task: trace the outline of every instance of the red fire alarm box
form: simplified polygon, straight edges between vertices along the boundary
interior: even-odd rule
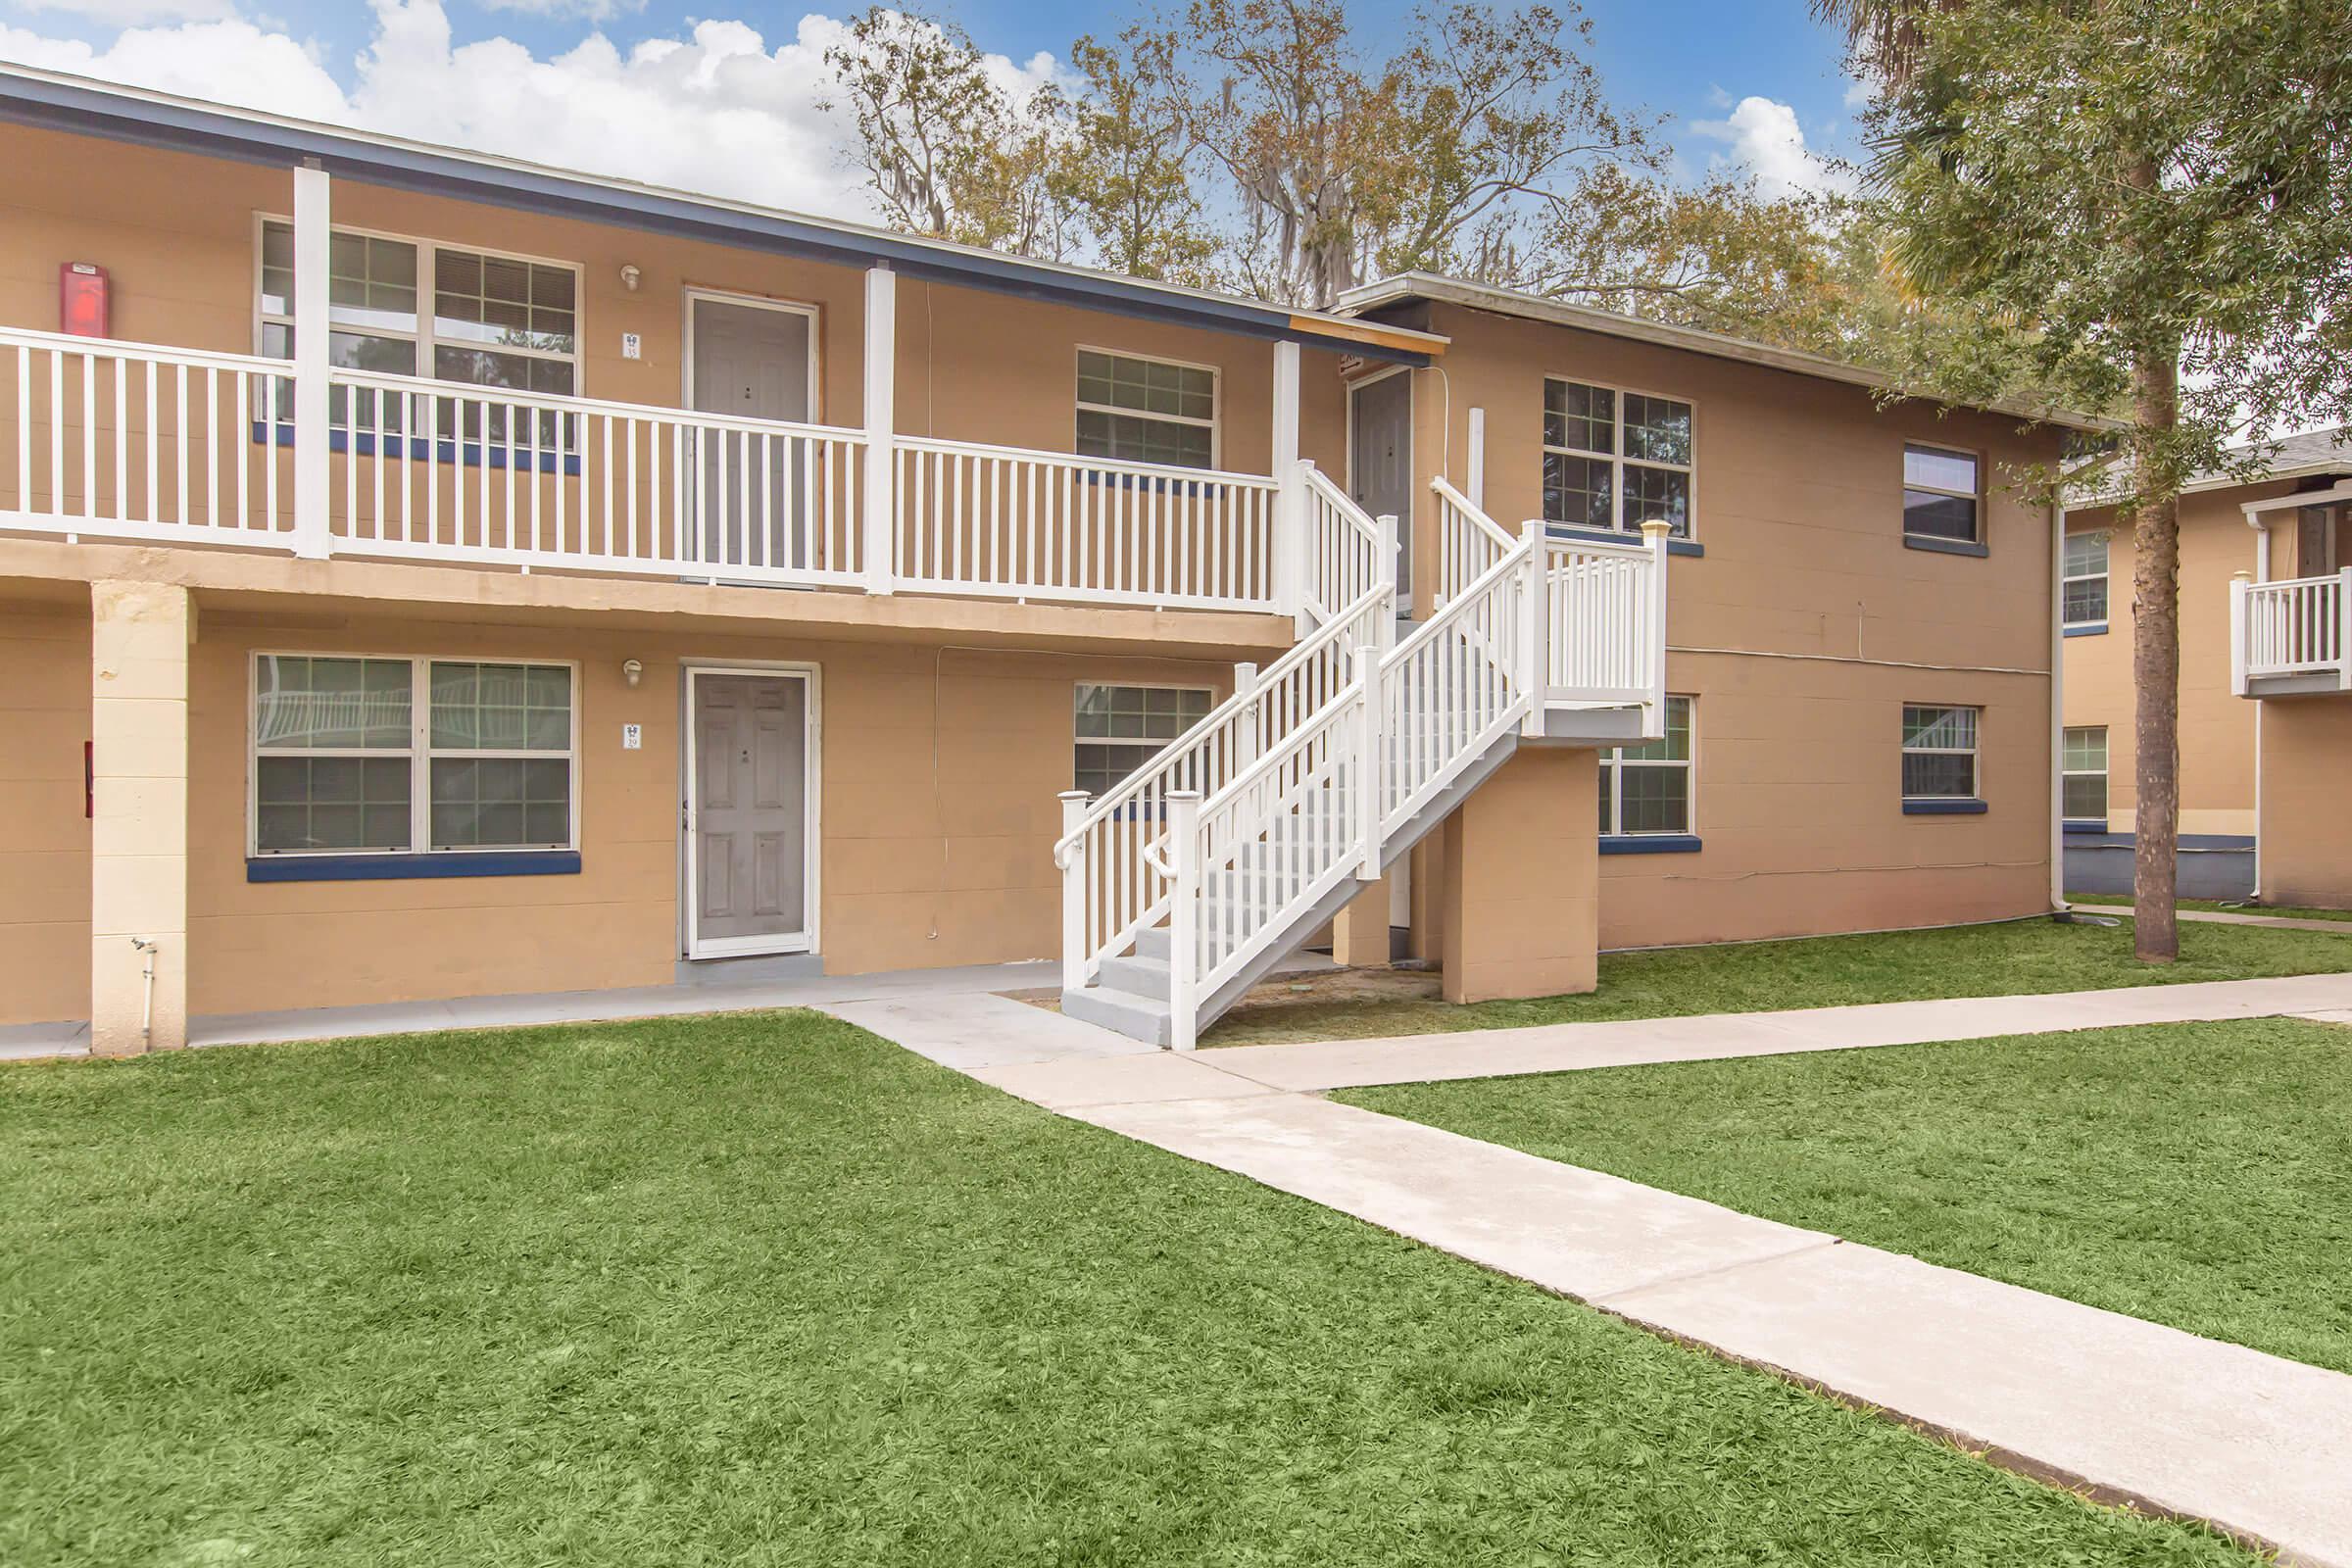
[[[109,279],[104,270],[92,264],[74,262],[60,265],[60,330],[65,334],[102,338],[110,336]]]

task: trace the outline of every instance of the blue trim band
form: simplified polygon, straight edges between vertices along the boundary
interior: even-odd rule
[[[485,447],[478,441],[461,444],[455,440],[435,441],[430,437],[386,436],[391,456],[421,462],[461,463],[467,467],[482,466]],[[562,472],[575,477],[581,474],[580,456],[575,453],[561,456],[545,450],[516,448],[513,451],[521,468],[542,473]],[[336,429],[329,432],[330,452],[344,455],[356,450],[359,456],[376,456],[378,440],[373,432]],[[494,470],[508,468],[509,449],[493,442],[487,449],[489,466]],[[291,449],[295,444],[294,426],[288,421],[276,425],[276,444]],[[265,421],[254,421],[252,436],[254,444],[265,444],[270,440],[270,426]]]
[[[1545,522],[1546,535],[1551,538],[1579,540],[1598,543],[1639,544],[1644,541],[1639,532],[1590,528],[1559,523]],[[1667,545],[1669,556],[1703,557],[1705,553],[1703,544],[1694,540],[1670,536]]]
[[[1905,533],[1902,538],[1906,549],[1983,559],[1989,556],[1988,546],[1978,542],[1943,539]]]
[[[2091,835],[2104,835],[2109,831],[2105,820],[2082,819],[2065,821],[2062,825],[2063,832],[2069,836]]]
[[[1599,853],[1604,856],[1623,855],[1685,854],[1700,852],[1703,843],[1697,835],[1604,835],[1599,840]]]
[[[2178,849],[2183,853],[2238,853],[2254,850],[2257,842],[2252,835],[2181,834],[2178,840]],[[2134,834],[2131,832],[2108,832],[2099,824],[2084,822],[2079,828],[2085,837],[2096,841],[2078,844],[2076,848],[2103,848],[2130,849],[2134,846]],[[2071,833],[2078,831],[2076,824],[2069,824],[2067,831]]]
[[[520,851],[513,852],[453,852],[400,854],[250,857],[246,861],[248,883],[412,879],[578,874],[583,858],[578,851]]]
[[[2063,629],[2063,636],[2068,638],[2108,635],[2109,625],[2105,622],[2067,625]]]
[[[1949,815],[1982,814],[1987,811],[1987,803],[1981,799],[1937,799],[1934,800],[1905,800],[1901,805],[1905,815]]]

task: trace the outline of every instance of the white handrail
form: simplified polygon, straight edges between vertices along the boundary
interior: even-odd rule
[[[1355,601],[1375,585],[1396,583],[1396,520],[1394,516],[1371,517],[1343,490],[1310,462],[1301,462],[1300,468],[1309,515],[1305,519],[1307,562],[1305,591],[1310,614],[1323,619]]]
[[[1273,610],[1278,482],[1263,476],[906,436],[895,438],[897,515],[895,575],[905,586],[956,593],[1164,607],[1264,611]]]
[[[2338,673],[2352,663],[2352,636],[2347,635],[2347,619],[2352,617],[2352,567],[2336,574],[2236,585],[2235,592],[2242,599],[2240,648],[2244,674],[2251,678]]]
[[[289,448],[280,423],[286,391],[281,361],[12,328],[0,329],[0,527],[134,540],[288,548],[293,527]]]
[[[1441,474],[1432,478],[1430,487],[1438,499],[1439,570],[1436,599],[1442,604],[1482,574],[1518,542]]]

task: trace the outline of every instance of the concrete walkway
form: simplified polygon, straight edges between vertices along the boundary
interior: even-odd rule
[[[2179,921],[2241,925],[2324,932],[2343,936],[2352,936],[2352,921],[2230,911],[2177,909],[2176,916]],[[2070,906],[2074,913],[2129,919],[2134,917],[2130,906],[2075,904]]]
[[[1662,1331],[1937,1431],[2019,1468],[2169,1513],[2206,1519],[2312,1564],[2352,1566],[2352,1378],[1318,1098],[1313,1087],[1888,1044],[2129,1023],[2301,1012],[2352,1020],[2352,975],[1951,1003],[1920,1003],[1749,1016],[1576,1025],[1333,1045],[1136,1054],[1079,1023],[990,995],[875,1000],[827,1009],[1054,1110],[1258,1181]]]

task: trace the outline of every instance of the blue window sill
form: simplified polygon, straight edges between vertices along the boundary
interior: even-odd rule
[[[1599,853],[1603,855],[1642,855],[1698,853],[1703,846],[1699,836],[1685,834],[1648,834],[1644,835],[1604,835],[1599,840]]]
[[[2063,832],[2068,835],[2104,835],[2109,831],[2105,819],[2067,820],[2063,824]]]
[[[1902,542],[1907,549],[1976,558],[1988,558],[1989,547],[1983,543],[1905,534]]]
[[[425,436],[404,437],[387,432],[383,442],[389,456],[445,465],[461,463],[467,467],[483,466],[486,452],[482,442],[436,441]],[[575,477],[582,473],[579,456],[517,446],[511,452],[518,468],[545,473],[559,472]],[[328,432],[331,453],[376,456],[379,442],[374,432],[335,429]],[[487,447],[487,464],[493,470],[509,467],[510,449],[494,441]],[[275,443],[290,449],[296,440],[292,423],[280,422],[275,428]],[[270,426],[265,421],[254,421],[252,442],[265,445],[271,440]]]
[[[2063,628],[2063,635],[2067,638],[2093,636],[2102,636],[2108,634],[2109,626],[2104,622],[2068,625]]]
[[[521,851],[514,852],[485,852],[248,857],[247,865],[248,883],[407,879],[576,874],[581,870],[582,857],[578,851]]]
[[[1592,528],[1546,522],[1547,537],[1601,543],[1640,544],[1644,540],[1641,533]],[[1670,536],[1667,542],[1668,551],[1671,556],[1704,557],[1704,545],[1694,540]]]
[[[1987,805],[1983,799],[1935,799],[1931,800],[1905,800],[1901,805],[1905,815],[1943,815],[1982,814],[1987,811]]]

